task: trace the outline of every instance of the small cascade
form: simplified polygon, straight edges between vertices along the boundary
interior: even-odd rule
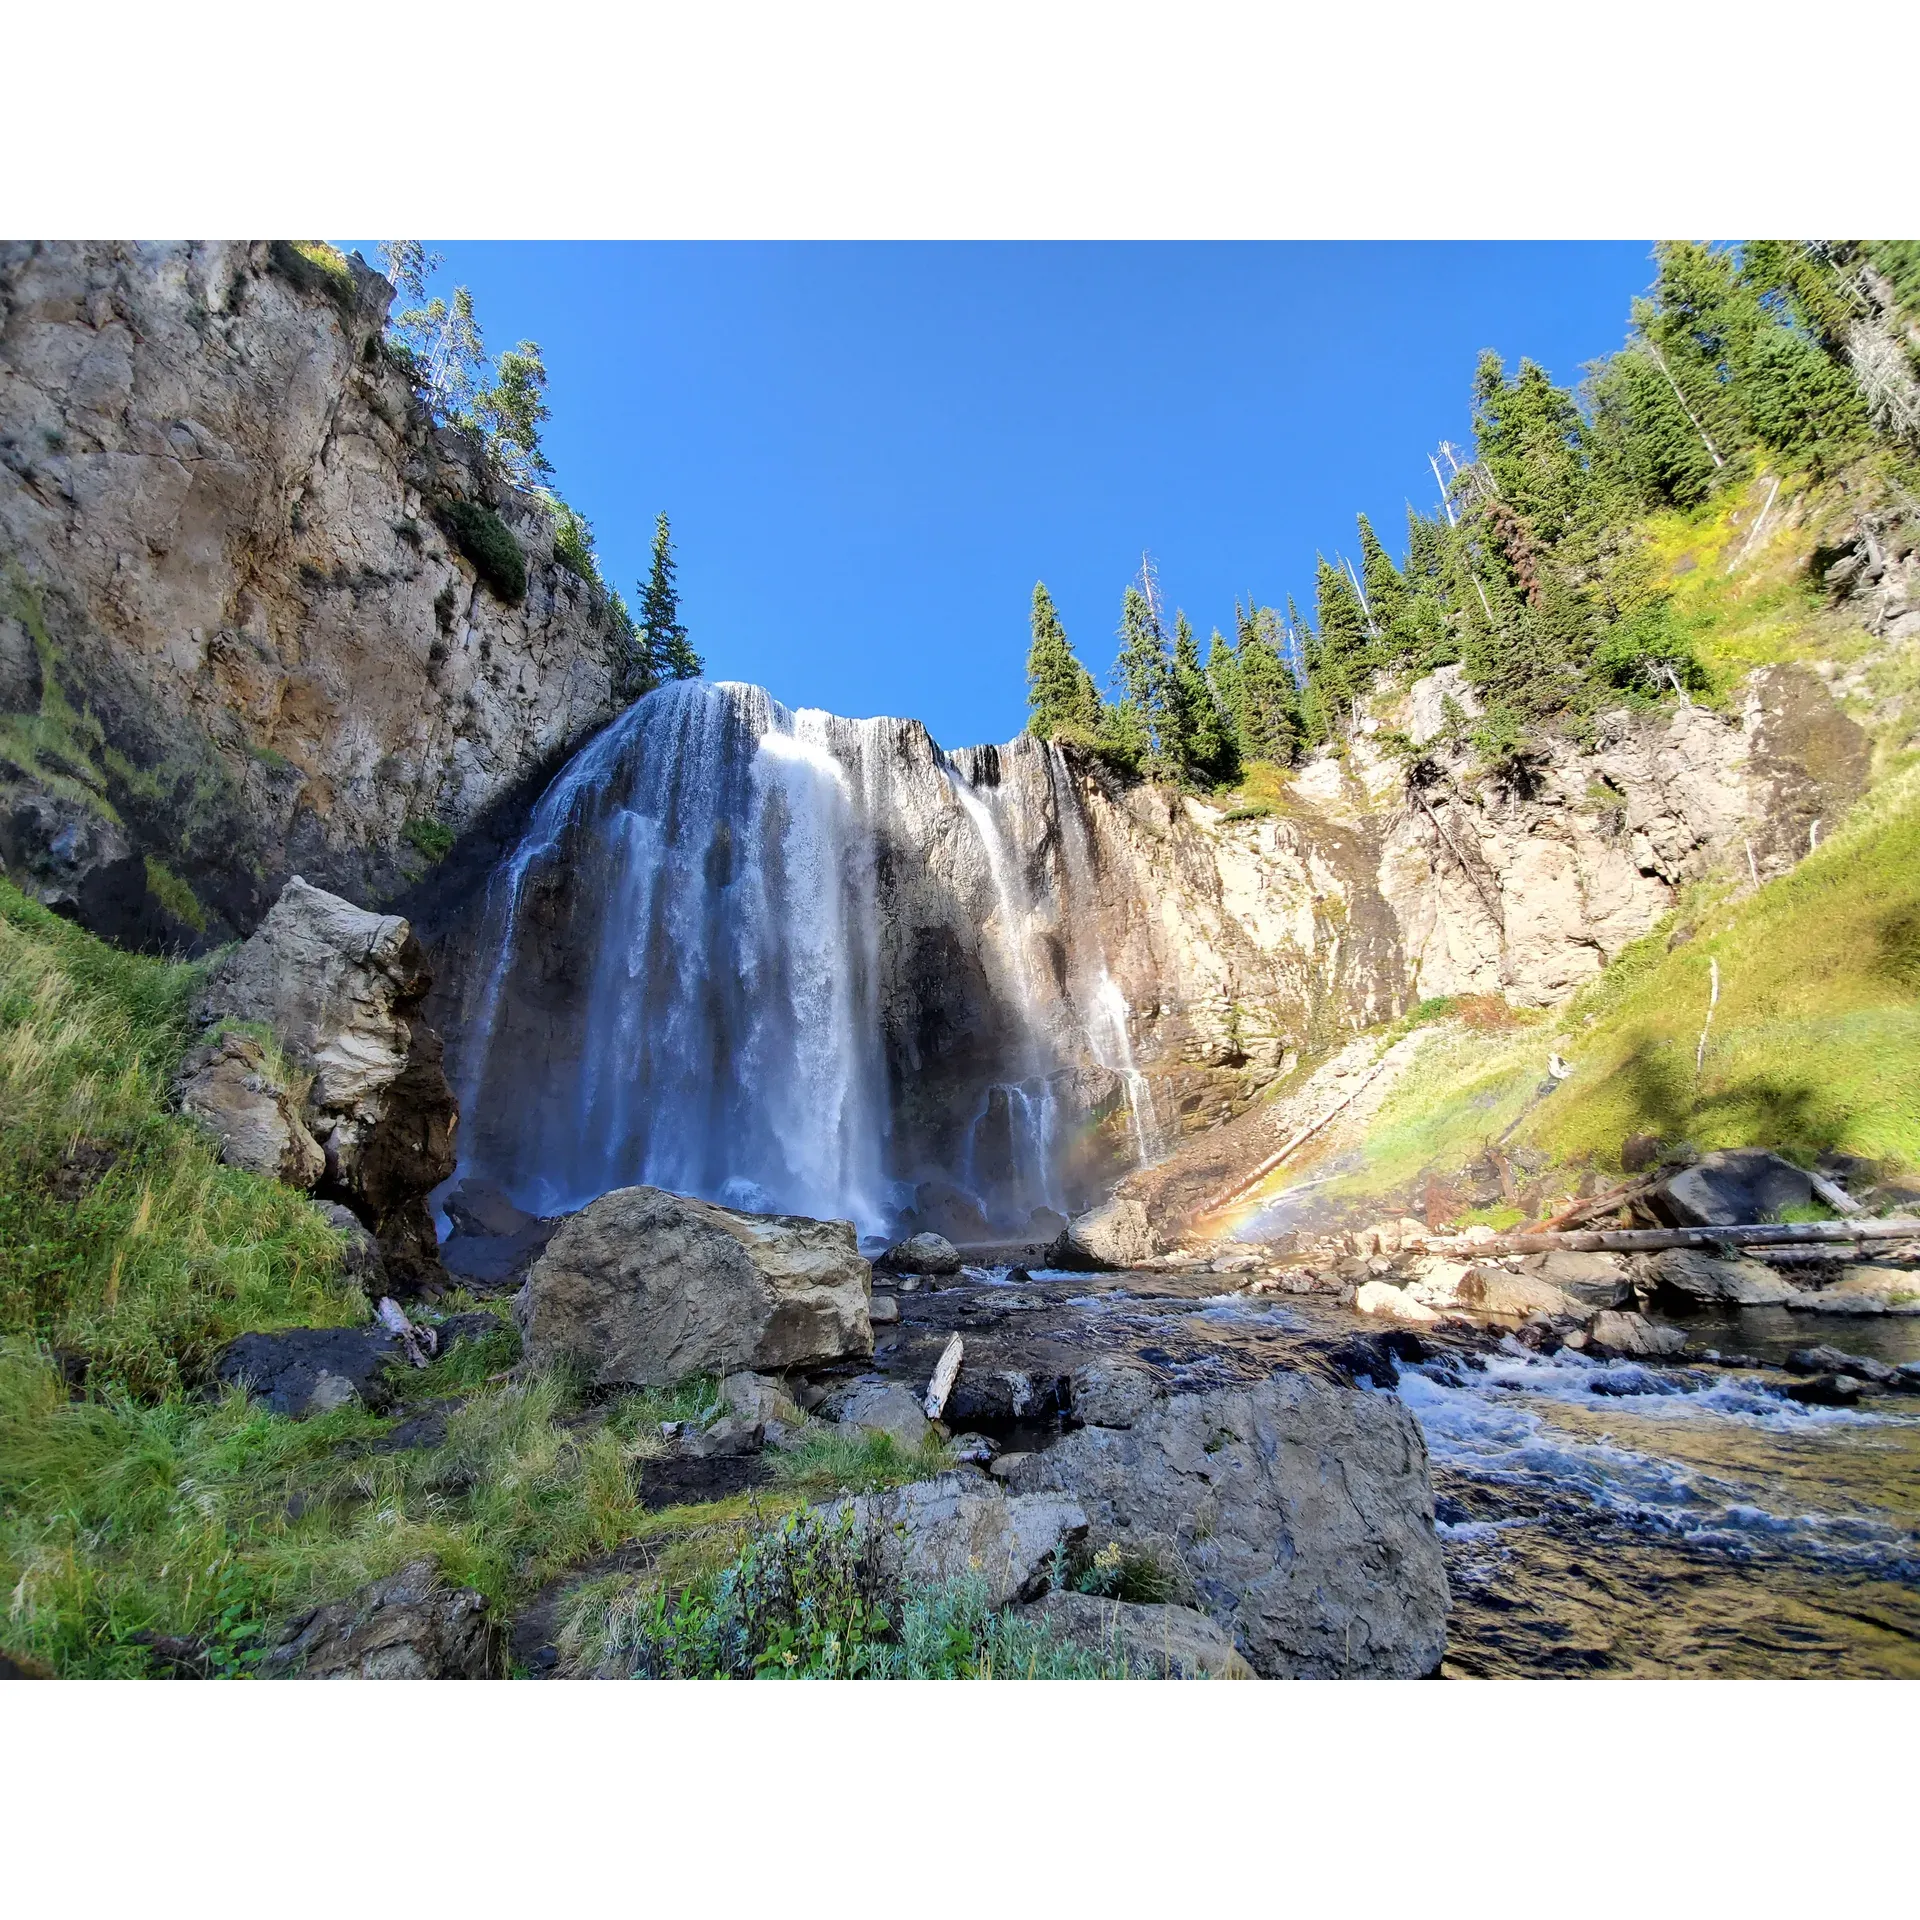
[[[1148,1165],[1165,1153],[1165,1141],[1146,1076],[1138,1070],[1128,1031],[1129,1007],[1109,972],[1104,947],[1096,938],[1085,1001],[1084,1037],[1096,1062],[1121,1080],[1127,1094],[1129,1126],[1138,1166]],[[1049,782],[1060,830],[1068,898],[1091,902],[1095,896],[1095,883],[1087,832],[1069,769],[1057,743],[1047,743]]]

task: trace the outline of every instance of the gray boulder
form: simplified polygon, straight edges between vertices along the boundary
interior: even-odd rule
[[[1475,1266],[1461,1280],[1455,1293],[1458,1304],[1476,1313],[1507,1320],[1526,1320],[1538,1312],[1552,1318],[1584,1322],[1592,1319],[1596,1310],[1546,1279],[1526,1272],[1510,1272],[1494,1266]]]
[[[871,1274],[849,1223],[744,1213],[651,1188],[633,1187],[611,1191],[565,1222],[535,1264],[514,1302],[528,1358],[540,1366],[565,1362],[601,1386],[665,1386],[691,1373],[765,1372],[872,1353],[868,1308]]]
[[[489,1617],[487,1597],[475,1591],[451,1589],[442,1584],[434,1562],[423,1558],[364,1588],[349,1599],[320,1607],[294,1619],[264,1655],[263,1676],[310,1679],[487,1679],[505,1677],[504,1638]]]
[[[1162,1389],[1148,1369],[1128,1362],[1098,1359],[1074,1369],[1069,1385],[1071,1411],[1082,1424],[1119,1429],[1129,1428],[1149,1412]]]
[[[1019,1492],[1056,1491],[1074,1499],[1088,1512],[1091,1545],[1175,1556],[1175,1586],[1189,1585],[1205,1611],[1230,1634],[1258,1673],[1270,1677],[1416,1677],[1434,1672],[1444,1654],[1448,1588],[1433,1519],[1433,1497],[1424,1439],[1410,1411],[1392,1395],[1343,1389],[1298,1373],[1283,1373],[1252,1387],[1170,1397],[1125,1430],[1087,1426],[1020,1463],[1007,1482]]]
[[[1670,1176],[1647,1196],[1654,1211],[1676,1226],[1714,1226],[1754,1224],[1779,1217],[1786,1209],[1808,1205],[1813,1196],[1808,1174],[1773,1153],[1757,1149],[1729,1149],[1706,1153],[1696,1163]]]
[[[1124,1269],[1156,1260],[1168,1250],[1145,1204],[1133,1196],[1120,1194],[1075,1219],[1045,1250],[1042,1258],[1047,1266],[1077,1271]]]
[[[416,1016],[433,979],[422,948],[405,919],[368,912],[295,876],[252,936],[213,964],[198,1005],[205,1024],[226,1020],[260,1023],[271,1031],[289,1062],[312,1078],[301,1119],[325,1155],[321,1191],[346,1200],[372,1226],[397,1277],[414,1282],[440,1276],[436,1235],[424,1196],[454,1171],[455,1103],[443,1071],[441,1039]]]
[[[889,1434],[901,1447],[910,1451],[920,1447],[933,1431],[918,1396],[900,1382],[871,1378],[858,1380],[830,1394],[820,1410],[825,1419],[863,1430]]]
[[[1631,1277],[1622,1257],[1616,1254],[1558,1249],[1544,1253],[1525,1256],[1520,1262],[1520,1271],[1557,1288],[1588,1305],[1607,1310],[1629,1307],[1634,1297]]]
[[[315,1201],[318,1211],[342,1238],[342,1276],[361,1288],[371,1303],[391,1291],[387,1281],[384,1261],[377,1240],[350,1209],[333,1201]]]
[[[1093,1652],[1124,1659],[1132,1676],[1165,1679],[1217,1678],[1250,1680],[1259,1678],[1225,1632],[1203,1612],[1174,1604],[1146,1604],[1104,1599],[1081,1593],[1060,1591],[1049,1593],[1019,1609],[1021,1616],[1046,1626],[1058,1641]]]
[[[1720,1258],[1695,1248],[1672,1248],[1648,1257],[1643,1272],[1653,1293],[1694,1303],[1714,1303],[1749,1306],[1790,1304],[1796,1301],[1800,1292],[1772,1269],[1757,1261],[1738,1257]]]
[[[750,1423],[773,1423],[796,1428],[804,1423],[806,1415],[778,1381],[746,1370],[725,1377],[721,1384],[721,1397],[732,1414]]]
[[[891,1578],[907,1578],[934,1584],[975,1572],[985,1580],[991,1605],[998,1609],[1043,1592],[1057,1558],[1069,1555],[1087,1534],[1088,1516],[1074,1500],[1049,1493],[1008,1496],[992,1479],[962,1471],[869,1495],[849,1496],[819,1509],[833,1525],[850,1513],[854,1529],[875,1538],[882,1573]]]
[[[1588,1351],[1633,1358],[1659,1358],[1677,1355],[1686,1346],[1686,1336],[1681,1329],[1657,1325],[1637,1312],[1601,1311],[1595,1318],[1588,1332]]]
[[[265,1050],[257,1040],[231,1030],[194,1047],[186,1056],[173,1082],[178,1107],[216,1138],[222,1162],[310,1191],[326,1171],[325,1155],[304,1124],[297,1104],[275,1080]]]
[[[225,1349],[216,1363],[215,1374],[222,1385],[239,1385],[278,1414],[298,1420],[357,1402],[382,1412],[392,1401],[384,1376],[387,1368],[402,1358],[398,1339],[383,1327],[368,1328],[301,1328],[241,1335]]]
[[[962,1261],[959,1252],[949,1240],[935,1232],[920,1232],[888,1248],[875,1264],[891,1272],[932,1276],[951,1275],[960,1272]]]
[[[1920,1271],[1853,1264],[1842,1269],[1841,1277],[1830,1286],[1792,1295],[1785,1303],[1796,1311],[1840,1315],[1886,1314],[1920,1314]]]

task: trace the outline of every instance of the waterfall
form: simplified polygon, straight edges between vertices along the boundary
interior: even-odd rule
[[[1127,1010],[1100,949],[1087,829],[1063,761],[1036,743],[948,756],[915,723],[789,711],[753,686],[677,682],[640,700],[574,758],[535,805],[520,843],[491,875],[454,1041],[464,1126],[461,1178],[494,1183],[531,1212],[570,1211],[617,1185],[652,1184],[752,1210],[852,1219],[865,1233],[948,1220],[957,1237],[1025,1231],[1036,1208],[1067,1214],[1104,1152],[1087,1148],[1073,1069],[1101,1065],[1124,1085],[1136,1158],[1159,1151],[1151,1098],[1128,1043]]]

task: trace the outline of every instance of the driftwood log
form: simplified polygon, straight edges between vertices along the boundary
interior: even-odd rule
[[[1475,1257],[1560,1250],[1636,1252],[1685,1247],[1843,1246],[1857,1243],[1920,1239],[1920,1219],[1899,1219],[1677,1228],[1515,1232],[1476,1242],[1457,1237],[1431,1236],[1423,1243],[1425,1251]]]

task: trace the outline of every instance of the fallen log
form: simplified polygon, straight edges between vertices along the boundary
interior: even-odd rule
[[[1625,1184],[1610,1191],[1579,1202],[1550,1219],[1539,1223],[1531,1231],[1539,1233],[1563,1230],[1582,1220],[1622,1207],[1643,1196],[1659,1183],[1664,1174],[1657,1175]]]
[[[951,1392],[964,1355],[964,1345],[961,1335],[953,1333],[944,1347],[924,1397],[923,1404],[927,1419],[940,1419]]]
[[[1477,1242],[1454,1236],[1431,1236],[1418,1250],[1475,1257],[1560,1250],[1638,1252],[1684,1247],[1833,1245],[1920,1238],[1920,1219],[1903,1219],[1651,1229],[1626,1229],[1512,1233]]]

